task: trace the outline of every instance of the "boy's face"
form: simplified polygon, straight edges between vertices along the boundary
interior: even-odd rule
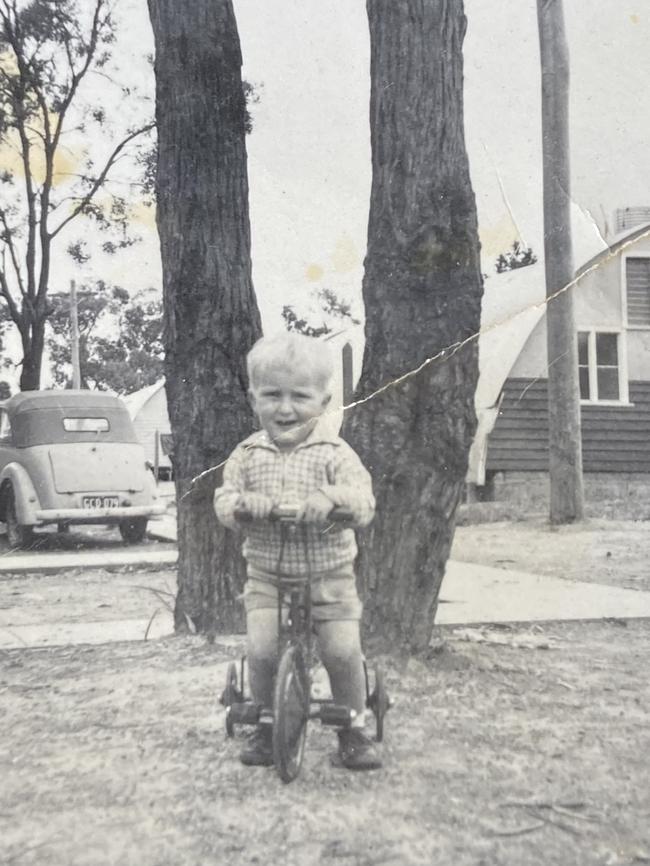
[[[251,402],[262,426],[279,448],[292,448],[307,438],[312,431],[318,417],[322,414],[329,402],[330,396],[320,383],[314,380],[308,371],[302,372],[277,366],[258,372],[256,381],[250,392]]]

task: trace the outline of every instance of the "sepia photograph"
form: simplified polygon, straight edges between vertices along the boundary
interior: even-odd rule
[[[0,0],[0,866],[636,866],[650,862],[650,173],[650,8],[635,0]]]

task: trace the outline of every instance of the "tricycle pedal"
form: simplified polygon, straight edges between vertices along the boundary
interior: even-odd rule
[[[226,709],[229,715],[229,719],[232,723],[241,724],[253,725],[259,722],[262,707],[252,702],[247,701],[240,703],[233,703]]]
[[[323,725],[334,726],[344,728],[350,727],[357,714],[355,710],[347,706],[330,703],[324,703],[320,705],[317,716]]]

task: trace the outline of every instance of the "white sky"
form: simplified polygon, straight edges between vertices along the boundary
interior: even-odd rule
[[[365,0],[234,0],[243,49],[245,78],[260,85],[261,104],[253,107],[254,132],[247,138],[255,289],[267,328],[277,328],[283,302],[307,308],[311,289],[328,286],[354,302],[360,295],[370,184],[370,158],[368,125],[369,53]],[[509,209],[524,240],[540,252],[542,247],[541,156],[536,0],[465,0],[468,28],[465,44],[465,100],[466,134],[484,252],[484,270],[490,271],[496,254],[508,247],[517,234]],[[573,198],[584,215],[584,230],[594,232],[589,213],[601,224],[619,206],[650,204],[650,173],[647,169],[650,129],[650,9],[644,0],[565,0],[572,66],[572,152]],[[146,240],[131,252],[109,261],[99,255],[86,269],[86,277],[111,279],[130,289],[160,285],[160,262],[151,212],[138,227]],[[145,0],[118,0],[128,25],[121,29],[115,49],[121,70],[152,95],[153,73],[142,57],[154,49]],[[54,280],[64,284],[72,274],[60,256]],[[577,237],[576,264],[582,258]],[[79,234],[79,228],[64,239],[65,243]]]
[[[254,131],[248,140],[254,281],[265,321],[275,327],[281,303],[306,301],[310,289],[326,285],[353,299],[359,296],[365,247],[370,178],[368,115],[369,85],[369,49],[365,0],[234,0],[247,79],[262,84],[260,105],[254,107]],[[541,163],[537,22],[535,0],[466,0],[468,31],[465,44],[465,108],[467,144],[478,207],[486,270],[516,235],[504,194],[523,238],[539,251],[542,246]],[[601,224],[617,206],[650,204],[650,173],[646,170],[650,138],[650,9],[640,0],[565,0],[572,67],[572,151],[573,197],[585,214],[586,230],[590,228],[589,213]],[[149,36],[144,2],[136,0],[141,22],[128,28],[135,51],[141,51]]]

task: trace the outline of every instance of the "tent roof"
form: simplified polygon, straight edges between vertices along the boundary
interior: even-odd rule
[[[126,405],[132,419],[136,417],[153,396],[159,392],[164,386],[166,379],[162,378],[153,384],[123,397],[123,401]]]

